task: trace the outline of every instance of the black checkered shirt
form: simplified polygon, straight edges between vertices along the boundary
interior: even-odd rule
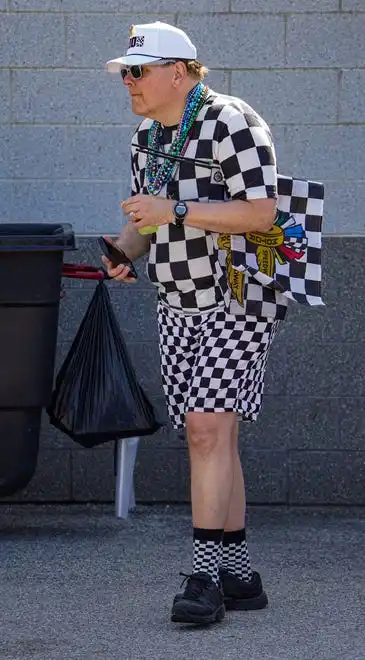
[[[189,158],[213,161],[213,168],[207,169],[195,163],[186,162],[177,164],[172,180],[160,191],[162,196],[176,200],[208,202],[223,202],[233,199],[247,200],[277,197],[277,174],[275,153],[269,128],[262,118],[248,105],[240,99],[218,94],[210,90],[208,98],[197,118],[185,156]],[[186,226],[180,228],[171,223],[161,226],[152,236],[148,267],[148,275],[152,283],[156,285],[160,299],[171,307],[184,313],[192,314],[230,305],[230,293],[225,272],[225,260],[218,254],[216,233]],[[146,154],[138,151],[134,145],[148,146],[148,133],[153,120],[144,119],[132,139],[132,194],[148,194],[146,176]],[[167,151],[176,133],[176,127],[165,127],[159,150]],[[276,292],[267,288],[264,295],[270,299],[270,316],[276,316]],[[250,301],[246,299],[242,314],[257,314],[256,306],[250,309]]]

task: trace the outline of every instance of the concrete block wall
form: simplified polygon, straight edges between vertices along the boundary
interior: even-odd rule
[[[98,264],[97,234],[118,232],[123,221],[119,203],[129,191],[129,140],[139,118],[133,117],[119,77],[105,74],[104,61],[125,51],[129,24],[163,19],[186,29],[198,46],[199,57],[211,70],[207,81],[215,90],[243,97],[261,113],[273,128],[280,172],[325,181],[324,263],[325,309],[308,311],[293,305],[272,352],[267,379],[265,406],[259,423],[241,430],[249,502],[308,504],[365,504],[364,396],[364,303],[363,299],[365,143],[365,2],[361,0],[202,0],[194,5],[186,0],[136,0],[131,8],[118,0],[0,0],[0,222],[72,222],[81,248],[71,259]],[[113,497],[113,447],[109,445],[87,452],[50,428],[45,417],[37,473],[27,489],[11,499],[51,501],[110,501]],[[112,297],[139,376],[162,415],[164,405],[159,375],[153,291],[143,275],[143,263],[138,286],[126,290],[111,285]],[[184,441],[167,426],[155,436],[141,442],[136,473],[137,497],[143,501],[186,501],[189,497],[187,455]],[[62,301],[59,328],[58,366],[69,348],[93,289],[89,284],[67,283],[67,297]]]

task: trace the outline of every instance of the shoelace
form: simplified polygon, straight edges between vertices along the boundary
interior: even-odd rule
[[[179,575],[185,577],[180,586],[181,589],[187,582],[184,594],[187,597],[191,599],[198,599],[207,583],[206,577],[193,574],[186,574],[180,571]]]

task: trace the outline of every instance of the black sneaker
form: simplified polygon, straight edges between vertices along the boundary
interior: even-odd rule
[[[203,624],[208,624],[221,621],[225,615],[225,608],[223,600],[223,593],[221,588],[216,586],[210,575],[204,572],[199,572],[191,575],[180,574],[185,576],[183,584],[187,581],[184,593],[175,597],[172,609],[171,618],[171,622]]]
[[[259,573],[254,572],[250,581],[242,580],[224,568],[220,568],[219,574],[224,594],[224,602],[227,610],[256,610],[265,608],[269,602],[266,594],[263,590],[262,582]]]

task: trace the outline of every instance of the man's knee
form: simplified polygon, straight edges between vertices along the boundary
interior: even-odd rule
[[[194,454],[198,454],[203,457],[209,455],[214,452],[226,451],[230,451],[232,430],[235,422],[235,416],[231,413],[207,413],[191,412],[186,415],[187,438],[190,452]]]

